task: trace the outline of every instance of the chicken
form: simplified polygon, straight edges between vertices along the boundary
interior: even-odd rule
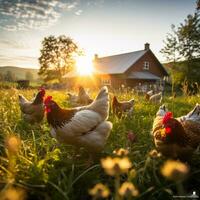
[[[147,100],[151,99],[150,98],[153,94],[154,93],[153,90],[148,91],[145,95],[145,99]]]
[[[200,106],[198,103],[193,110],[186,115],[178,118],[177,119],[173,118],[172,113],[167,111],[166,107],[164,105],[160,107],[156,115],[156,117],[153,124],[153,131],[152,131],[156,148],[164,155],[168,157],[174,158],[178,158],[182,160],[187,160],[192,157],[191,156],[193,152],[198,146],[200,143]]]
[[[152,103],[161,103],[162,101],[162,92],[158,92],[160,93],[155,94],[151,96],[150,95],[149,101]]]
[[[69,97],[69,101],[72,106],[77,106],[78,104],[78,96],[69,92],[67,94]]]
[[[179,121],[183,123],[186,121],[193,121],[199,123],[200,123],[200,104],[197,103],[193,110],[191,111],[186,115],[182,116],[176,119]]]
[[[132,115],[133,111],[134,101],[135,103],[134,99],[132,99],[128,101],[119,102],[116,97],[115,95],[113,98],[112,105],[113,113],[117,115],[119,117],[121,117],[123,113],[128,114],[130,116]]]
[[[47,115],[47,120],[51,128],[51,135],[55,138],[61,143],[70,144],[76,147],[85,147],[89,151],[91,155],[102,151],[109,135],[112,127],[112,122],[107,121],[109,110],[109,100],[108,89],[104,86],[100,91],[95,100],[91,104],[86,106],[69,109],[63,109],[53,100],[51,96],[48,96],[45,100],[45,104]]]
[[[77,102],[81,105],[87,105],[91,103],[92,103],[93,100],[91,99],[85,90],[81,85],[79,88],[79,90]]]
[[[44,112],[45,110],[43,102],[43,99],[45,95],[45,91],[44,89],[40,89],[40,90],[31,101],[28,101],[23,95],[19,95],[19,105],[21,110],[22,116],[22,117],[26,122],[33,123],[37,122],[37,123],[41,122],[44,116]]]

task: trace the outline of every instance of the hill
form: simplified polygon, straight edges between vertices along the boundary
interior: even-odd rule
[[[10,71],[15,74],[15,75],[17,79],[25,79],[25,76],[27,72],[31,72],[33,75],[34,80],[38,79],[38,77],[39,77],[37,73],[38,73],[38,69],[24,68],[17,67],[13,66],[1,66],[0,69],[0,73],[4,74],[8,71]]]

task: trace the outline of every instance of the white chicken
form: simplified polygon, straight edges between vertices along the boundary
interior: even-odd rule
[[[64,109],[60,108],[56,102],[52,100],[52,96],[48,96],[45,100],[45,105],[47,113],[47,120],[50,125],[51,129],[51,135],[59,141],[59,142],[73,145],[77,147],[85,147],[91,154],[99,152],[103,149],[112,127],[112,122],[106,121],[108,117],[109,109],[109,98],[108,91],[107,87],[103,87],[100,91],[95,100],[90,105],[86,106],[69,109]]]
[[[155,94],[151,96],[150,95],[149,101],[152,103],[161,103],[162,101],[162,92],[158,92],[160,93]]]
[[[19,104],[21,111],[23,120],[30,123],[41,122],[44,116],[44,112],[45,110],[43,102],[43,99],[45,95],[45,90],[43,89],[41,89],[34,98],[30,101],[26,99],[23,95],[19,95]]]
[[[91,103],[92,103],[93,100],[89,97],[89,95],[82,86],[79,86],[78,100],[76,101],[81,105],[87,105]]]
[[[79,86],[79,90],[78,95],[73,94],[68,92],[67,94],[69,97],[69,101],[72,106],[80,106],[87,105],[91,103],[92,103],[93,100],[91,99],[85,89],[81,86]]]
[[[67,94],[69,97],[69,101],[72,106],[77,106],[78,104],[78,95],[73,94],[69,92]]]
[[[147,92],[146,91],[145,98],[148,102],[150,98],[154,93],[154,92],[155,91],[151,90]]]

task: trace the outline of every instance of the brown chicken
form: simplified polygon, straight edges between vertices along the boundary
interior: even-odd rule
[[[43,99],[45,95],[45,91],[44,89],[40,89],[40,90],[37,94],[33,99],[34,100],[28,101],[23,95],[19,95],[19,105],[21,110],[22,116],[22,117],[25,121],[30,123],[41,122],[44,116],[44,112],[45,108],[44,109]]]
[[[81,105],[87,105],[93,102],[93,101],[89,96],[88,94],[82,86],[80,86],[79,89],[78,97],[77,102],[78,103]]]
[[[64,109],[60,108],[58,104],[54,101],[51,96],[47,97],[45,100],[45,105],[47,113],[47,120],[51,127],[51,135],[59,141],[59,142],[73,145],[77,147],[85,147],[89,151],[91,155],[101,151],[105,144],[110,133],[112,127],[112,123],[107,121],[109,110],[109,99],[107,87],[103,87],[100,91],[96,98],[90,105],[86,106],[69,109]]]
[[[128,101],[124,101],[122,102],[118,101],[118,100],[115,95],[113,98],[112,104],[113,114],[117,115],[118,117],[122,117],[123,114],[129,114],[127,115],[131,116],[133,112],[134,100],[135,99],[132,99]]]
[[[165,106],[164,105],[160,107],[153,124],[153,130],[154,142],[157,149],[165,156],[172,158],[178,158],[182,160],[188,160],[190,159],[192,154],[197,147],[200,143],[200,106],[198,103],[193,110],[186,115],[176,119],[174,118],[173,117],[171,112],[167,112],[167,110]]]

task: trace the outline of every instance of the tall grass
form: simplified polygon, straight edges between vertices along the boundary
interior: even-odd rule
[[[51,137],[46,119],[39,125],[31,125],[24,122],[21,118],[20,110],[18,104],[18,94],[21,93],[29,99],[31,99],[36,90],[20,90],[10,89],[0,91],[0,189],[3,190],[11,184],[16,187],[23,188],[26,192],[29,199],[47,199],[86,200],[91,198],[88,194],[88,189],[100,182],[105,183],[112,188],[113,179],[103,172],[98,158],[91,167],[86,168],[85,162],[87,158],[87,152],[83,149],[79,158],[75,160],[72,156],[74,151],[73,147],[68,145],[58,144],[56,140]],[[165,159],[161,158],[154,159],[148,154],[154,147],[151,131],[153,120],[160,105],[151,104],[145,101],[143,96],[138,96],[133,91],[125,91],[114,92],[121,99],[125,100],[134,97],[136,102],[132,118],[126,118],[118,119],[110,113],[109,120],[113,122],[113,128],[104,150],[101,154],[100,158],[113,155],[113,150],[123,147],[128,148],[130,152],[129,156],[137,173],[136,177],[133,181],[138,188],[140,193],[137,199],[172,199],[172,194],[176,194],[176,188],[174,183],[166,180],[160,175],[160,167]],[[169,100],[167,96],[163,99],[170,110],[174,113],[175,117],[183,115],[192,109],[195,104],[199,101],[199,97],[191,96],[193,97],[178,97],[173,100]],[[5,147],[5,139],[10,135],[14,135],[21,139],[21,148],[16,158],[15,172],[13,180],[9,181],[8,174],[13,172],[8,170],[9,161]],[[198,192],[200,183],[200,174],[199,169],[200,159],[198,151],[194,156],[190,175],[184,185],[185,189],[188,193],[194,190]],[[63,107],[68,107],[69,103],[65,92],[49,90],[46,95],[52,95],[56,101]],[[131,130],[136,136],[136,141],[132,143],[128,142],[127,135]],[[125,174],[120,180],[126,179]],[[91,95],[94,97],[96,92]]]

